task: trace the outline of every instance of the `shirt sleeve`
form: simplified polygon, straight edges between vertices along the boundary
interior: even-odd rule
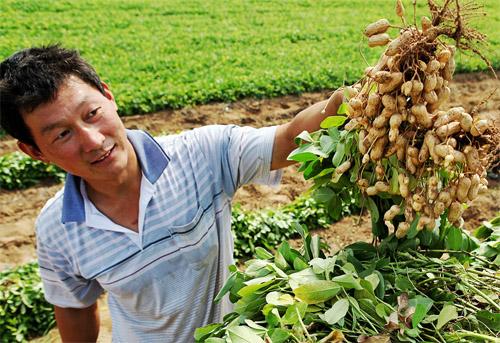
[[[40,273],[43,285],[45,299],[50,303],[57,306],[65,308],[84,308],[88,307],[96,302],[98,298],[104,291],[96,280],[89,280],[85,279],[71,271],[72,267],[63,255],[48,247],[38,239],[37,244],[37,251]]]
[[[232,197],[238,188],[245,184],[252,183],[257,183],[271,185],[276,185],[280,182],[282,170],[270,171],[276,127],[267,127],[258,129],[249,127],[240,127],[232,125],[212,125],[193,130],[193,132],[199,144],[200,149],[203,151],[211,166],[216,178],[221,178],[225,193]]]

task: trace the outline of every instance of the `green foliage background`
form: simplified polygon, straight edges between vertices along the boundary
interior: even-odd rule
[[[13,269],[0,272],[0,341],[5,342],[21,342],[33,337],[45,334],[55,325],[53,306],[46,302],[44,298],[41,280],[38,270],[38,263],[32,262]]]
[[[122,114],[127,115],[214,101],[231,101],[244,97],[269,97],[338,87],[344,82],[349,83],[359,78],[366,65],[362,56],[370,63],[374,63],[382,48],[369,50],[361,32],[367,24],[384,16],[398,25],[394,11],[394,0],[367,1],[363,0],[260,1],[170,0],[88,0],[84,1],[18,0],[2,0],[0,4],[0,59],[4,59],[17,50],[31,46],[60,42],[64,46],[77,49],[94,66],[105,82],[109,83],[116,96]],[[496,68],[500,68],[500,2],[496,0],[479,0],[488,16],[473,21],[474,26],[488,35],[490,46],[483,51]],[[485,65],[477,58],[459,55],[457,59],[458,71],[470,71],[485,69]],[[426,13],[426,1],[418,0],[418,14]],[[405,0],[408,20],[412,19],[411,1]]]

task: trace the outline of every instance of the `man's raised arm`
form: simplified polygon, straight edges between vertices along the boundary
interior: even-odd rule
[[[336,114],[338,109],[342,102],[343,96],[342,90],[337,90],[329,99],[317,103],[309,107],[302,111],[289,122],[285,124],[278,126],[275,138],[271,166],[271,170],[280,169],[296,162],[287,160],[288,155],[298,146],[294,142],[296,136],[300,134],[303,130],[310,132],[317,131],[320,127],[320,123],[327,117]]]

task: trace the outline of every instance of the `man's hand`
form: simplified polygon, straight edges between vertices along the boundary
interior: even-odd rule
[[[71,308],[62,308],[55,305],[55,316],[58,328],[63,343],[64,342],[96,342],[98,337],[100,323],[97,302],[89,307],[81,309]]]
[[[271,170],[280,169],[296,162],[287,160],[288,155],[298,146],[294,142],[296,136],[300,134],[303,130],[310,132],[317,131],[320,127],[320,123],[327,117],[336,114],[339,107],[342,103],[343,97],[343,89],[337,89],[328,100],[319,102],[307,108],[299,113],[291,122],[278,126],[275,138],[271,166]]]

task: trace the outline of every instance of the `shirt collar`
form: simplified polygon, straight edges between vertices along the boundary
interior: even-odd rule
[[[161,175],[168,164],[170,159],[164,151],[151,135],[143,131],[137,130],[126,130],[127,137],[131,143],[134,149],[140,164],[142,172],[151,184],[155,183]],[[80,177],[67,173],[64,191],[62,213],[61,219],[62,223],[75,222],[85,222],[85,212],[84,201],[80,191]]]

